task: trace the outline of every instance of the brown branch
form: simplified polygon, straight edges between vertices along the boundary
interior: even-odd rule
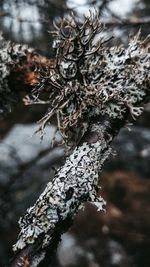
[[[109,21],[104,24],[108,27],[122,27],[120,28],[128,26],[129,27],[135,27],[140,28],[142,24],[143,25],[148,25],[150,24],[150,20],[149,18],[147,19],[141,19],[139,18],[135,20],[129,19],[128,20],[126,19],[122,21],[110,21],[109,23]]]
[[[28,94],[39,81],[39,75],[37,69],[40,68],[45,68],[53,66],[53,59],[49,59],[45,57],[40,55],[33,49],[29,48],[26,45],[14,44],[8,41],[5,41],[0,35],[0,94],[0,107],[1,113],[10,111],[17,102],[21,101],[23,97],[28,91]]]

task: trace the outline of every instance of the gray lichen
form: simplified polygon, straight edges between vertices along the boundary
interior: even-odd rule
[[[113,137],[106,138],[104,126],[97,124],[91,124],[93,117],[100,115],[108,116],[109,120],[118,119],[122,120],[125,114],[130,113],[134,119],[141,113],[142,109],[139,105],[143,101],[149,87],[149,69],[150,65],[148,49],[149,43],[149,39],[142,41],[139,40],[139,34],[131,39],[127,48],[120,47],[107,48],[103,39],[99,36],[99,42],[95,37],[101,32],[102,28],[97,15],[85,17],[84,23],[77,21],[74,16],[62,20],[59,26],[56,26],[56,38],[54,46],[56,47],[56,61],[53,67],[41,70],[41,79],[39,85],[32,91],[30,103],[38,103],[42,97],[43,92],[48,92],[49,108],[47,113],[42,120],[42,130],[53,115],[57,115],[59,129],[67,143],[77,138],[81,138],[87,129],[89,124],[92,125],[91,132],[97,133],[97,141],[85,142],[80,146],[76,147],[71,155],[67,157],[66,162],[57,172],[53,181],[49,183],[44,191],[36,202],[34,206],[28,209],[26,214],[21,218],[19,222],[21,229],[17,243],[13,246],[14,251],[21,250],[29,244],[35,243],[38,238],[42,235],[42,248],[46,247],[51,244],[53,233],[54,233],[58,222],[63,222],[70,217],[73,218],[77,211],[84,201],[89,201],[95,204],[99,210],[103,210],[104,200],[97,196],[98,186],[98,173],[110,152],[109,144]]]
[[[36,202],[34,206],[28,209],[24,217],[21,218],[19,222],[21,229],[17,243],[13,246],[14,251],[24,248],[28,244],[32,244],[42,233],[44,236],[42,247],[48,246],[51,242],[52,235],[55,230],[57,223],[63,221],[69,217],[73,217],[76,213],[80,205],[85,201],[89,201],[96,205],[98,210],[103,210],[105,202],[102,197],[97,197],[98,185],[98,173],[101,168],[104,161],[110,153],[110,149],[103,136],[103,128],[94,124],[92,130],[98,134],[98,140],[94,143],[89,144],[85,142],[79,147],[75,149],[71,156],[66,159],[65,165],[58,170],[53,181],[48,183],[47,187]]]
[[[103,28],[96,13],[86,17],[83,22],[78,21],[74,15],[61,20],[55,27],[57,31],[53,32],[55,37],[54,46],[56,53],[56,61],[54,67],[41,70],[41,77],[39,85],[33,91],[31,97],[30,104],[38,103],[44,92],[50,92],[46,104],[49,98],[49,108],[46,115],[41,120],[41,131],[53,115],[57,114],[58,125],[59,129],[63,136],[67,144],[71,143],[72,139],[76,141],[83,135],[87,128],[88,122],[91,116],[102,115],[108,114],[109,117],[116,118],[122,118],[127,109],[134,119],[141,114],[142,108],[138,106],[145,96],[149,83],[150,56],[148,48],[150,43],[150,37],[143,41],[139,39],[140,33],[130,39],[127,49],[121,46],[109,48],[106,45],[107,41],[101,37],[101,32]]]
[[[0,113],[2,113],[4,111],[11,111],[11,109],[12,105],[15,100],[15,95],[13,91],[9,88],[8,79],[12,70],[16,64],[19,64],[25,57],[26,59],[26,55],[28,48],[26,45],[14,44],[10,43],[12,42],[6,41],[4,40],[1,34],[0,35]]]

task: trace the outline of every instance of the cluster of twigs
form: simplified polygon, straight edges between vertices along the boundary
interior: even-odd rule
[[[140,32],[133,39],[128,49],[125,49],[121,46],[117,48],[106,49],[106,44],[108,40],[102,37],[103,27],[99,20],[98,14],[91,14],[86,16],[83,23],[75,18],[72,13],[69,17],[63,19],[54,26],[56,30],[52,32],[55,37],[54,43],[54,47],[56,51],[56,55],[54,63],[51,68],[47,67],[38,71],[40,74],[39,83],[29,96],[25,100],[25,104],[49,104],[48,111],[40,121],[40,129],[42,134],[44,128],[50,121],[51,117],[57,115],[58,128],[66,144],[71,147],[79,141],[86,131],[89,120],[93,116],[106,113],[112,117],[122,117],[122,115],[128,108],[133,118],[141,113],[142,107],[131,107],[136,101],[137,91],[139,92],[138,99],[139,104],[145,93],[138,85],[146,82],[145,77],[142,77],[138,78],[136,64],[136,57],[138,57],[142,68],[142,60],[145,59],[148,65],[148,58],[146,54],[140,53],[140,49],[144,51],[144,46],[148,41],[148,39],[142,42],[139,39]],[[129,56],[134,49],[134,57]],[[123,79],[126,79],[128,84],[124,84]],[[118,83],[120,83],[120,87],[118,90]],[[123,65],[120,70],[119,65]]]
[[[61,235],[70,225],[79,208],[86,200],[96,204],[99,210],[103,210],[103,206],[104,202],[102,198],[97,196],[98,190],[99,178],[98,174],[110,152],[110,144],[114,137],[122,126],[124,125],[129,114],[135,119],[144,110],[141,106],[145,101],[149,99],[150,92],[149,88],[150,82],[149,76],[150,64],[149,48],[150,40],[148,36],[145,40],[140,40],[140,33],[131,39],[127,48],[121,46],[109,48],[106,45],[107,40],[103,39],[101,32],[103,28],[98,18],[97,14],[91,14],[85,17],[83,22],[77,20],[73,14],[68,18],[62,20],[55,26],[56,30],[53,34],[55,35],[54,47],[56,50],[56,57],[52,65],[44,64],[34,72],[36,79],[36,85],[34,89],[25,101],[26,104],[38,104],[45,103],[49,105],[47,113],[41,120],[41,131],[55,114],[58,121],[58,128],[67,144],[71,147],[76,146],[71,155],[67,157],[66,162],[56,173],[53,181],[49,183],[33,207],[29,208],[26,213],[20,220],[20,225],[21,229],[17,242],[14,246],[15,255],[10,265],[12,267],[20,266],[24,267],[31,266],[38,266],[41,261],[46,257],[46,251],[53,251],[56,247]],[[6,60],[3,60],[3,73],[7,64]],[[9,76],[8,72],[5,79]]]

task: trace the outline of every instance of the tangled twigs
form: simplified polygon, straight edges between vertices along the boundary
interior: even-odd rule
[[[11,267],[24,266],[38,266],[40,262],[45,256],[47,250],[53,251],[57,244],[62,233],[68,228],[76,213],[85,201],[89,201],[96,205],[99,210],[103,210],[105,202],[98,194],[99,172],[102,169],[103,163],[111,151],[110,146],[114,136],[125,123],[129,113],[134,119],[141,114],[143,103],[150,97],[150,85],[149,74],[150,66],[149,45],[150,41],[149,37],[143,41],[139,39],[140,32],[130,40],[127,48],[119,47],[107,48],[105,40],[103,40],[100,34],[102,27],[98,19],[97,15],[89,14],[81,24],[73,15],[67,19],[61,20],[59,26],[57,24],[55,35],[56,58],[53,66],[44,67],[39,70],[39,83],[30,96],[32,104],[41,100],[45,101],[43,94],[48,93],[46,103],[49,99],[49,107],[47,113],[42,119],[43,129],[55,113],[57,116],[59,130],[68,146],[75,144],[75,148],[70,156],[67,157],[64,166],[57,171],[52,182],[48,183],[45,190],[40,196],[33,207],[29,208],[26,213],[19,221],[21,230],[16,243],[13,247],[15,254],[14,258],[10,264]]]
[[[122,118],[128,108],[132,117],[136,118],[142,111],[141,107],[133,107],[135,102],[139,105],[145,94],[145,83],[149,83],[149,56],[148,51],[149,37],[145,40],[140,40],[140,32],[133,38],[129,40],[129,44],[126,49],[121,46],[108,49],[106,46],[107,41],[102,36],[103,26],[100,22],[97,15],[91,13],[90,16],[86,16],[83,22],[78,21],[73,14],[68,18],[63,19],[55,25],[55,30],[53,33],[55,37],[54,43],[54,47],[56,51],[56,57],[55,62],[52,68],[41,69],[39,85],[34,89],[30,96],[31,100],[28,99],[28,104],[38,104],[41,100],[43,104],[43,96],[45,92],[49,95],[44,102],[50,104],[47,112],[40,121],[40,130],[43,130],[47,123],[49,123],[52,116],[57,115],[58,127],[62,135],[64,140],[69,147],[75,146],[86,131],[91,117],[100,114],[104,115],[107,114],[113,118]]]

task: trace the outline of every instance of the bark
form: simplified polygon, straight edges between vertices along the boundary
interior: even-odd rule
[[[108,49],[104,45],[104,41],[98,42],[95,46],[94,40],[96,33],[99,33],[101,27],[97,17],[85,17],[85,21],[82,25],[72,17],[67,21],[62,21],[60,28],[58,27],[55,33],[57,37],[57,46],[56,59],[52,67],[45,58],[44,61],[44,70],[45,76],[41,76],[41,71],[33,72],[33,79],[29,80],[29,84],[33,83],[38,85],[31,94],[30,101],[34,103],[42,103],[39,97],[46,89],[49,94],[49,107],[48,112],[44,118],[44,126],[54,114],[59,114],[58,119],[59,124],[58,127],[64,138],[72,141],[69,135],[69,130],[75,128],[77,136],[76,147],[72,150],[72,154],[66,158],[66,163],[56,173],[52,182],[48,183],[44,191],[39,197],[34,206],[28,209],[25,215],[21,218],[19,222],[21,230],[16,243],[13,247],[15,254],[14,259],[10,262],[9,266],[13,267],[20,266],[37,266],[46,256],[47,250],[51,253],[56,249],[62,233],[68,229],[72,223],[75,215],[85,202],[89,201],[96,205],[99,211],[104,210],[105,201],[98,195],[99,187],[99,172],[102,168],[104,162],[109,155],[111,151],[110,145],[114,137],[126,122],[129,114],[135,119],[143,110],[142,106],[149,98],[149,69],[150,65],[149,58],[149,38],[143,41],[139,40],[139,34],[131,39],[127,48],[117,47]],[[31,66],[36,61],[34,56],[27,56],[31,52],[27,51],[26,56],[26,64],[24,66]],[[10,65],[3,61],[3,66],[8,67],[7,75],[5,75],[1,81],[2,89],[5,88],[3,81],[10,76]],[[15,63],[19,67],[19,71],[25,69],[20,67],[20,61]],[[70,28],[67,35],[64,30]],[[62,128],[63,123],[66,125]],[[71,95],[75,95],[74,99]]]
[[[22,101],[23,96],[30,92],[33,88],[38,82],[38,78],[39,76],[35,69],[41,68],[46,65],[47,66],[51,66],[53,63],[53,59],[48,59],[43,56],[38,54],[34,49],[30,48],[26,45],[18,44],[11,43],[10,41],[5,41],[0,34],[0,113],[4,114],[12,111],[13,107],[20,101]]]
[[[39,263],[45,256],[48,249],[51,253],[56,249],[62,233],[68,229],[72,223],[74,216],[85,201],[89,201],[97,206],[98,210],[100,211],[104,210],[105,201],[98,195],[99,188],[98,184],[99,176],[98,174],[102,167],[103,163],[111,151],[110,146],[112,139],[118,130],[121,121],[111,121],[107,118],[101,118],[101,124],[98,122],[90,126],[87,136],[85,135],[79,146],[73,152],[70,157],[67,158],[64,166],[59,169],[55,176],[54,180],[48,184],[46,188],[33,207],[28,210],[24,217],[20,218],[20,225],[22,228],[17,241],[13,248],[17,253],[9,266],[18,266],[17,263],[21,266],[38,266]],[[116,128],[114,124],[118,125]],[[24,265],[27,263],[28,261],[28,265]]]

